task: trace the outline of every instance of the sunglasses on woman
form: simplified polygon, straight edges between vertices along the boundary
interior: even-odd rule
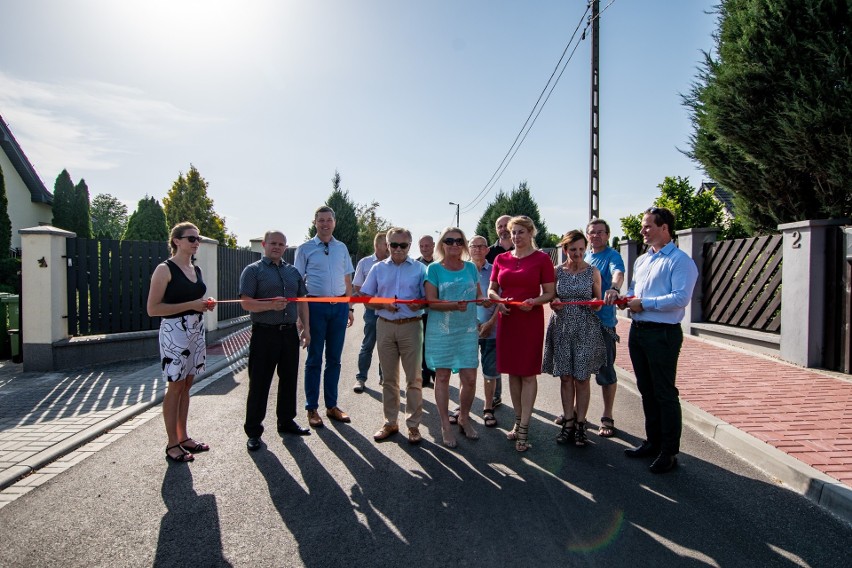
[[[463,246],[465,244],[465,240],[461,238],[446,238],[442,241],[445,245],[450,246],[455,245],[459,246]]]
[[[189,236],[181,236],[176,238],[181,239],[186,239],[189,243],[193,243],[200,242],[201,238],[197,236],[191,235]]]

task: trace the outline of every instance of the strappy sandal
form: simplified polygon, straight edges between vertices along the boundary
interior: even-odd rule
[[[172,461],[179,463],[184,463],[194,461],[194,457],[191,453],[186,450],[179,444],[166,448],[166,458]],[[175,456],[169,453],[170,450],[177,449],[181,450],[179,455]]]
[[[575,418],[573,417],[567,420],[563,420],[561,430],[556,439],[556,443],[563,445],[573,443],[575,437],[576,427]]]
[[[496,427],[498,423],[496,419],[494,414],[494,410],[489,408],[483,410],[483,419],[485,426],[491,428]]]
[[[517,429],[517,436],[516,441],[515,448],[517,452],[524,452],[533,446],[528,442],[528,433],[529,427],[519,425]]]
[[[609,438],[614,436],[616,432],[614,425],[614,419],[607,417],[601,417],[601,423],[598,430],[598,434],[600,437]]]
[[[507,439],[511,441],[515,441],[517,439],[518,431],[520,427],[520,417],[517,415],[513,429],[506,434]]]
[[[577,421],[576,424],[576,429],[574,435],[574,442],[575,446],[580,447],[584,447],[587,445],[588,441],[586,434],[586,423]]]
[[[187,438],[186,440],[182,441],[179,445],[186,450],[192,453],[195,453],[208,451],[210,450],[210,446],[200,441],[197,441],[191,438]],[[187,442],[190,442],[195,445],[191,446],[187,445]]]

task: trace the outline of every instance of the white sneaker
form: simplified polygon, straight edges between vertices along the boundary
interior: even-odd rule
[[[363,380],[358,379],[355,384],[352,390],[356,393],[362,393],[365,389],[365,381]]]

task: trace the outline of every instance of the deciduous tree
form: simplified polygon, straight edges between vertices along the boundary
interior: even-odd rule
[[[117,240],[121,238],[126,228],[128,220],[128,210],[126,205],[110,194],[98,194],[92,199],[91,208],[92,231],[95,238],[102,239],[113,239]]]
[[[707,228],[714,227],[720,229],[719,239],[739,238],[745,236],[743,229],[738,223],[729,221],[725,219],[721,202],[714,198],[712,192],[699,193],[690,184],[688,178],[676,177],[666,177],[662,183],[657,186],[660,190],[660,196],[655,199],[653,206],[667,208],[674,213],[676,225],[675,230],[690,228]],[[631,240],[641,242],[641,224],[644,213],[638,213],[620,219],[625,236]]]

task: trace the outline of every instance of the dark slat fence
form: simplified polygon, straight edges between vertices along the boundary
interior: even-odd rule
[[[155,329],[159,326],[159,318],[150,318],[147,314],[146,305],[151,275],[155,267],[169,256],[166,244],[161,242],[102,240],[68,238],[67,243],[67,253],[68,335],[78,336],[148,330]]]
[[[217,278],[219,299],[237,299],[239,295],[239,280],[243,269],[248,265],[260,259],[261,253],[224,247],[217,247],[218,274]],[[247,314],[238,303],[217,304],[217,316],[219,321],[226,320],[242,316]]]
[[[704,252],[703,311],[705,322],[722,324],[767,332],[780,333],[781,321],[780,313],[781,299],[782,235],[771,235],[746,239],[740,239],[706,244]]]

